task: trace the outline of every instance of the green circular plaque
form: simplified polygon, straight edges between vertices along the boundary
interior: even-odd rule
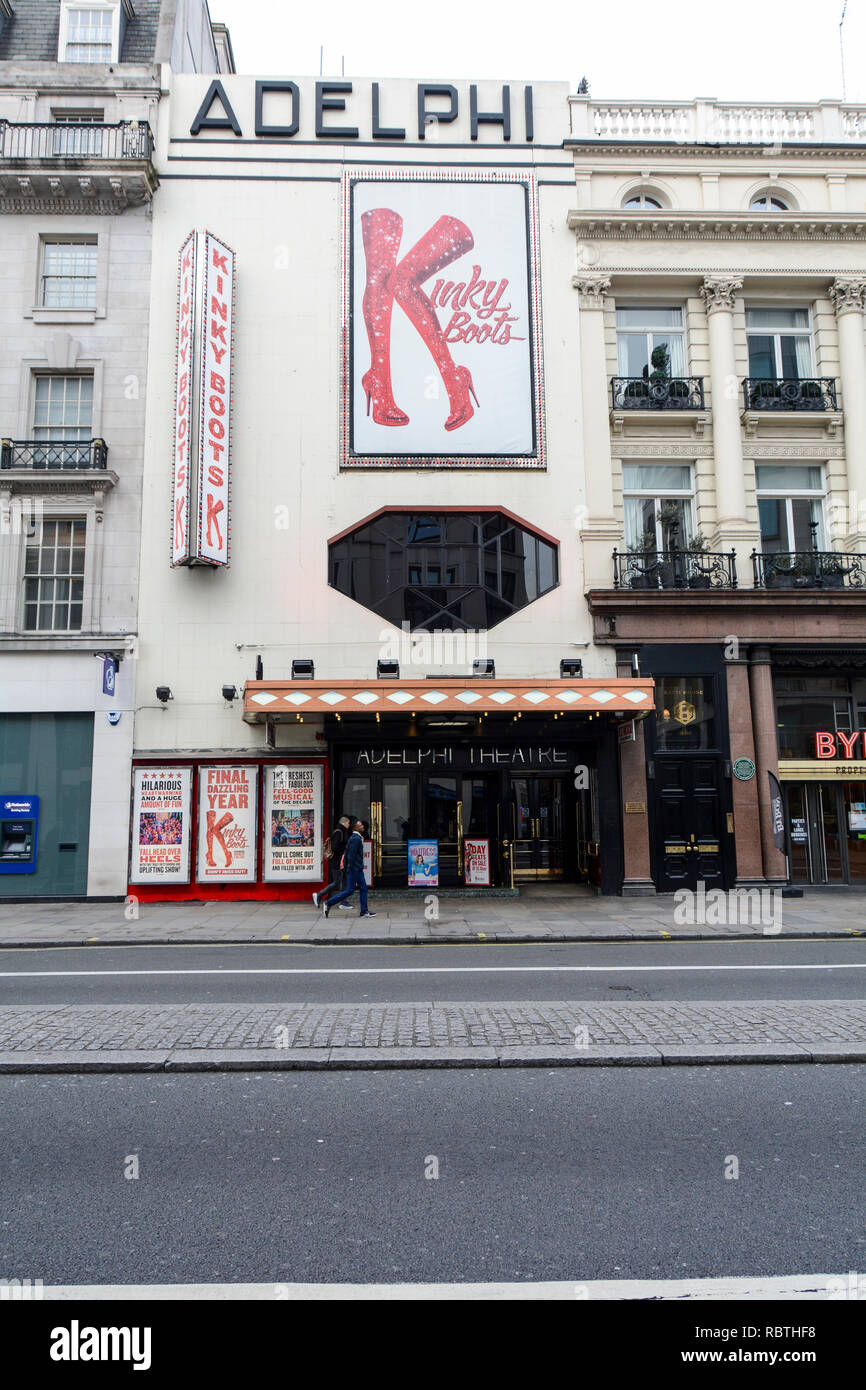
[[[735,777],[740,780],[747,781],[752,779],[755,774],[755,764],[751,759],[745,758],[739,758],[733,762],[732,770]]]

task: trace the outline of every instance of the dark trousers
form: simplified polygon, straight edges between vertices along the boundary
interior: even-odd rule
[[[368,911],[367,885],[362,869],[347,872],[347,887],[333,898],[328,900],[328,907],[332,908],[339,903],[349,898],[357,887],[360,895],[360,910],[362,914]]]
[[[320,902],[327,897],[333,890],[344,891],[346,884],[346,870],[337,866],[334,879],[319,893]]]

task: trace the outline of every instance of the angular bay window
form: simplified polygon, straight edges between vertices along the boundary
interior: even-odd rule
[[[762,552],[766,555],[781,552],[808,552],[814,549],[823,550],[825,545],[823,515],[824,492],[821,466],[795,466],[761,465],[756,467],[756,481]]]
[[[406,513],[385,511],[329,545],[329,585],[399,627],[405,621],[411,629],[485,630],[499,623],[558,585],[558,556],[556,546],[503,512]]]
[[[687,549],[695,536],[691,468],[687,465],[643,465],[624,463],[623,468],[623,491],[626,547],[630,550],[641,552],[670,550],[675,539],[677,549]]]

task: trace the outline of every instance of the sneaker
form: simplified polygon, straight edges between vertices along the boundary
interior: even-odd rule
[[[339,905],[339,910],[349,911],[353,911],[354,909],[352,905],[348,903],[344,903]]]
[[[360,914],[360,918],[370,918],[378,916],[376,913],[369,910]]]
[[[330,908],[328,903],[326,900],[323,906],[323,910],[324,918],[327,919],[329,915]]]
[[[319,906],[319,892],[312,892],[312,899],[316,908],[320,907]]]

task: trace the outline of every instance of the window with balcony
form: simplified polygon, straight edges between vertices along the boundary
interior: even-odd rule
[[[687,549],[694,537],[693,510],[693,493],[691,469],[688,465],[649,465],[623,464],[623,483],[626,548],[634,552],[656,552],[670,550],[672,540],[678,548]]]
[[[82,626],[85,561],[86,520],[82,517],[68,517],[60,519],[43,519],[36,529],[36,535],[27,539],[25,555],[23,627],[25,631],[44,632],[64,632],[79,631]]]
[[[103,137],[104,111],[100,110],[63,112],[55,111],[53,119],[56,127],[53,136],[53,155],[60,157],[71,157],[78,158],[101,155],[103,151]]]
[[[682,307],[617,307],[616,314],[618,369],[621,377],[649,379],[655,371],[669,376],[681,377],[686,369],[685,338]]]
[[[775,379],[784,378],[794,379],[811,378],[814,374],[810,313],[807,308],[756,308],[746,309],[746,320],[749,360],[749,374],[751,378]]]
[[[87,467],[90,455],[93,430],[93,374],[59,375],[37,375],[34,388],[33,466]]]
[[[96,309],[97,249],[96,237],[74,241],[62,241],[44,240],[42,247],[42,265],[40,307],[67,309],[81,308]]]
[[[68,63],[91,64],[105,64],[116,62],[119,56],[121,7],[120,2],[96,4],[76,3],[72,0],[62,0],[58,55],[59,61]]]
[[[534,601],[558,585],[558,555],[556,546],[501,511],[417,513],[383,512],[329,546],[329,585],[398,626],[407,621],[411,629],[446,630],[489,629]]]
[[[766,554],[781,552],[805,552],[823,548],[823,502],[824,492],[821,467],[817,466],[787,466],[768,465],[755,467],[762,552]]]

